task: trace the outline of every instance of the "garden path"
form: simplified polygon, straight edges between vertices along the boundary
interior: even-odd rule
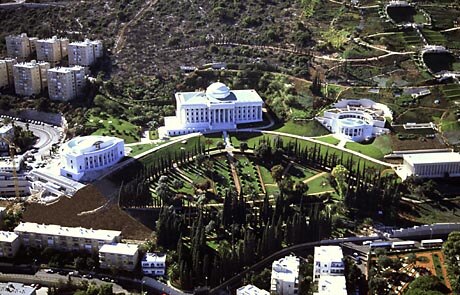
[[[306,183],[310,182],[320,177],[324,176],[328,174],[328,172],[322,172],[320,173],[319,173],[311,177],[304,180],[303,182]],[[321,193],[323,193],[322,191]]]

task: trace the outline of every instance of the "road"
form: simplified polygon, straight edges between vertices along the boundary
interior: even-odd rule
[[[24,283],[24,284],[39,283],[43,285],[51,286],[59,283],[60,282],[67,282],[69,279],[69,277],[65,275],[53,274],[49,274],[40,269],[36,274],[32,275],[27,274],[5,273],[0,273],[0,281],[14,281]],[[77,277],[70,277],[70,280],[75,282],[88,281],[94,283],[98,285],[106,284],[108,283],[98,279],[93,279],[89,280]],[[114,283],[110,283],[113,287],[113,291],[116,293],[122,293],[129,294],[129,292],[119,285]]]

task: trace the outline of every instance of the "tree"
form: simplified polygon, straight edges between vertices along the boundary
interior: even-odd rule
[[[248,146],[247,142],[240,142],[240,143],[239,147],[240,151],[244,153],[248,148]]]
[[[74,260],[74,265],[75,269],[80,270],[82,270],[86,268],[86,259],[82,257],[76,257]]]
[[[225,143],[221,141],[219,141],[216,146],[219,150],[225,149]]]
[[[177,190],[181,189],[181,187],[182,189],[184,185],[183,181],[182,181],[178,179],[174,179],[172,183],[172,187]]]
[[[282,165],[276,165],[271,168],[271,175],[272,177],[277,183],[281,181],[282,177],[283,177],[284,169]]]
[[[337,187],[338,193],[341,198],[344,198],[346,194],[347,186],[347,180],[349,172],[343,165],[337,165],[337,166],[333,168],[331,174],[335,181],[337,185]]]
[[[422,294],[430,294],[434,295],[441,294],[446,294],[450,293],[450,291],[437,276],[425,275],[426,276],[421,276],[415,279],[409,286],[409,291],[405,294],[409,295]]]
[[[254,151],[255,156],[261,160],[265,162],[265,161],[269,160],[272,154],[271,151],[271,147],[265,142],[263,142],[257,146]]]

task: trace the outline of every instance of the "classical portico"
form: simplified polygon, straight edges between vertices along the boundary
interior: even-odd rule
[[[165,126],[160,128],[160,134],[170,136],[212,130],[228,130],[237,129],[237,124],[263,121],[262,112],[263,101],[255,90],[235,90],[231,91],[225,84],[218,82],[210,85],[205,92],[180,92],[175,95],[177,104],[176,117],[165,117]]]

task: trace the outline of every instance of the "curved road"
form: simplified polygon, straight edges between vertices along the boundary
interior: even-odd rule
[[[210,294],[218,294],[219,291],[225,289],[234,285],[240,282],[245,276],[247,274],[253,271],[259,270],[264,267],[271,264],[275,260],[283,257],[291,253],[302,252],[311,249],[316,246],[329,245],[338,245],[347,242],[360,242],[372,240],[382,239],[382,237],[350,237],[348,238],[344,238],[329,240],[323,240],[319,241],[300,244],[285,248],[279,251],[274,253],[255,264],[239,273],[218,286],[217,286],[210,291]]]

